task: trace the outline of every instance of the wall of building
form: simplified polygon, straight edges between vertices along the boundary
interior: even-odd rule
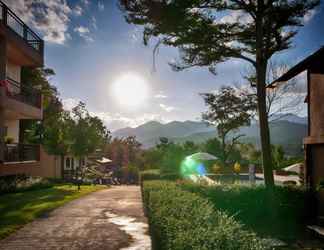
[[[6,132],[7,132],[6,136],[14,139],[14,143],[18,143],[19,141],[19,120],[5,120],[5,124]]]
[[[49,155],[41,146],[40,153],[40,161],[36,162],[26,162],[18,163],[0,164],[0,176],[7,175],[21,174],[25,174],[31,176],[35,176],[55,178],[61,178],[62,176],[61,169],[60,156]]]
[[[21,80],[21,66],[17,65],[16,65],[13,63],[9,61],[7,61],[7,65],[5,66],[7,66],[6,70],[7,76],[8,77],[18,82],[22,81]]]
[[[324,136],[324,105],[322,105],[324,98],[324,75],[322,74],[311,74],[310,77],[310,88],[309,92],[310,112],[310,120],[311,118],[310,125],[311,123],[310,130],[310,136],[315,137],[319,137]]]
[[[79,166],[79,158],[75,157],[71,155],[68,155],[64,157],[64,170],[74,170],[78,168]],[[87,164],[87,160],[85,157],[83,162],[82,160],[81,163],[81,167],[85,166]]]

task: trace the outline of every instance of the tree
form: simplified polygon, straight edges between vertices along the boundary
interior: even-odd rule
[[[272,154],[274,165],[274,169],[279,169],[283,167],[285,163],[285,153],[281,145],[272,145]]]
[[[228,164],[227,163],[228,157],[233,150],[235,145],[240,137],[244,135],[239,135],[235,136],[231,139],[231,143],[228,143],[228,137],[231,132],[236,132],[240,127],[245,126],[249,126],[253,112],[256,108],[254,99],[253,95],[247,95],[240,93],[236,93],[234,88],[230,87],[222,87],[218,93],[212,93],[202,94],[206,105],[207,105],[209,110],[202,115],[203,120],[212,125],[216,126],[218,134],[220,138],[221,146],[221,160],[224,165]]]
[[[279,120],[291,114],[297,114],[301,112],[303,108],[302,105],[305,97],[305,93],[304,88],[298,85],[298,81],[295,79],[290,79],[287,83],[279,85],[275,87],[270,88],[269,86],[267,89],[266,96],[267,110],[267,114],[269,121],[274,122]],[[283,73],[288,71],[288,66],[285,64],[279,64],[274,62],[270,62],[267,72],[267,86],[271,84],[274,80],[279,78]],[[256,76],[254,68],[250,68],[244,78],[245,78],[250,86],[256,86]],[[255,88],[246,88],[246,85],[244,85],[239,88],[249,94],[256,94]]]
[[[65,142],[66,147],[64,153],[69,153],[78,158],[79,160],[79,167],[75,172],[78,183],[78,189],[80,189],[80,183],[87,173],[89,169],[87,165],[85,168],[81,168],[82,164],[81,165],[82,158],[86,157],[90,154],[95,152],[96,149],[102,148],[107,141],[109,137],[110,133],[99,118],[91,116],[87,110],[84,103],[80,102],[77,106],[72,109],[72,112],[64,111],[67,115],[64,125],[64,132],[65,132],[63,141]],[[57,137],[51,140],[54,141]]]
[[[213,73],[217,64],[233,58],[241,59],[247,62],[255,68],[256,76],[256,85],[258,101],[258,112],[260,124],[260,132],[265,180],[267,187],[274,186],[269,129],[266,102],[266,74],[269,61],[273,55],[290,47],[292,39],[297,33],[295,28],[303,25],[303,17],[320,4],[320,0],[190,0],[186,1],[182,0],[157,1],[149,0],[120,0],[120,5],[125,14],[126,21],[133,24],[144,26],[143,36],[145,45],[153,37],[158,39],[157,45],[165,45],[180,48],[180,62],[171,64],[176,71],[196,66],[207,66]],[[224,17],[224,13],[229,15]]]

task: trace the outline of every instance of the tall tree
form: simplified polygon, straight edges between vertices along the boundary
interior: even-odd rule
[[[254,112],[256,108],[255,103],[254,95],[249,95],[237,93],[235,89],[231,87],[222,87],[218,93],[212,93],[202,94],[205,102],[208,107],[208,111],[202,114],[202,119],[212,125],[216,126],[218,134],[220,138],[222,155],[221,159],[224,165],[226,165],[228,157],[234,148],[237,141],[242,135],[233,136],[231,143],[228,143],[228,137],[231,132],[236,132],[240,127],[249,125]]]
[[[274,184],[269,129],[266,102],[266,75],[268,62],[273,55],[290,47],[292,38],[297,34],[296,27],[303,25],[303,18],[319,4],[321,0],[185,0],[120,0],[120,5],[125,14],[127,22],[144,26],[144,43],[147,44],[151,37],[158,38],[158,45],[162,44],[180,48],[180,61],[172,65],[175,70],[181,70],[195,66],[208,66],[213,73],[217,64],[232,58],[242,59],[249,63],[255,68],[256,76],[256,85],[258,100],[258,109],[260,124],[260,132],[265,181],[266,185],[271,188]]]
[[[267,110],[267,114],[269,121],[273,122],[284,118],[292,114],[298,114],[303,110],[305,94],[305,88],[300,85],[298,79],[293,79],[285,83],[272,88],[268,87],[267,89],[266,96]],[[267,85],[271,84],[274,80],[279,78],[283,73],[288,71],[289,66],[285,64],[281,64],[274,62],[270,62],[267,72]],[[245,78],[250,86],[256,86],[256,78],[255,69],[251,67],[247,72]],[[246,85],[242,85],[240,89],[248,94],[254,93],[256,95],[256,88],[250,88]]]

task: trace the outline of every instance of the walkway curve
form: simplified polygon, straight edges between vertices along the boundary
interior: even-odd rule
[[[34,249],[43,250],[65,249],[74,250],[115,250],[119,249],[144,250],[150,250],[150,237],[146,235],[147,229],[147,221],[143,214],[142,204],[140,190],[139,186],[118,186],[96,192],[68,203],[67,204],[28,224],[18,231],[0,242],[0,250],[30,250]]]

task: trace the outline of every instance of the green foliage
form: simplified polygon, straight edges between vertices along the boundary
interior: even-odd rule
[[[180,173],[180,169],[181,163],[185,158],[187,156],[197,152],[200,148],[192,142],[186,142],[183,144],[177,144],[168,141],[163,138],[162,137],[160,143],[156,146],[157,148],[161,153],[162,158],[160,162],[159,163],[161,171],[161,172],[168,173],[175,173],[179,174]]]
[[[141,182],[145,181],[156,180],[160,180],[160,170],[158,169],[153,169],[149,170],[143,171],[140,173],[140,176]]]
[[[146,45],[151,38],[158,38],[157,44],[154,51],[161,45],[172,46],[178,48],[180,52],[180,61],[171,64],[174,70],[178,71],[197,66],[209,68],[211,72],[216,73],[215,65],[234,58],[244,60],[254,67],[256,74],[256,84],[251,87],[256,87],[257,103],[260,123],[262,152],[265,182],[268,187],[274,186],[274,181],[272,167],[272,161],[266,100],[266,75],[269,61],[275,54],[291,47],[292,39],[297,33],[296,28],[304,24],[303,17],[320,4],[320,0],[302,0],[288,1],[276,0],[272,1],[264,0],[231,0],[227,1],[215,0],[190,0],[186,1],[180,0],[161,1],[141,0],[119,0],[121,7],[125,14],[126,21],[133,24],[143,26],[143,40]],[[232,15],[231,22],[223,20],[223,13]]]
[[[184,190],[192,192],[208,199],[217,210],[221,210],[232,216],[245,225],[248,229],[252,230],[262,237],[272,237],[288,241],[297,239],[303,231],[305,224],[307,215],[306,206],[307,195],[303,190],[291,187],[276,187],[271,195],[268,190],[263,186],[222,185],[220,186],[201,186],[190,183],[185,183],[180,187]],[[269,199],[270,195],[272,199]]]
[[[65,129],[69,130],[69,137],[70,151],[74,156],[81,157],[87,156],[91,153],[95,152],[95,150],[104,146],[107,141],[109,137],[109,132],[106,128],[102,121],[98,117],[92,116],[88,112],[84,103],[80,102],[77,106],[72,109],[71,119],[69,121]]]
[[[2,194],[7,193],[20,192],[34,190],[44,188],[48,188],[54,185],[48,180],[43,178],[37,177],[29,177],[25,175],[21,174],[19,175],[13,175],[1,176],[0,179],[0,193]]]
[[[278,145],[272,145],[272,151],[271,149],[273,159],[273,163],[274,169],[280,169],[287,166],[283,165],[285,164],[285,153],[282,146]]]
[[[202,94],[206,105],[207,105],[209,110],[202,115],[203,120],[216,127],[220,141],[221,156],[219,157],[225,166],[228,162],[228,158],[230,154],[234,155],[234,148],[237,141],[242,135],[233,136],[230,142],[228,140],[229,133],[236,132],[241,126],[249,126],[251,119],[256,108],[255,96],[243,93],[236,93],[237,91],[231,87],[222,87],[218,93],[210,93]]]
[[[184,249],[191,250],[207,250],[219,249],[236,250],[243,249],[247,250],[266,249],[261,240],[257,238],[254,234],[244,229],[242,225],[236,222],[233,218],[224,213],[219,211],[215,211],[213,206],[208,200],[190,192],[181,190],[175,183],[155,181],[144,182],[143,191],[143,196],[149,219],[151,233],[155,249],[167,250],[180,250]]]
[[[142,168],[143,164],[143,158],[142,154],[141,145],[137,140],[135,136],[128,136],[130,137],[122,138],[114,138],[113,140],[109,140],[109,141],[104,147],[103,152],[113,161],[115,165],[120,166],[126,166],[130,164],[136,165],[138,167]]]
[[[267,60],[277,52],[290,48],[292,38],[296,35],[296,30],[290,29],[285,33],[281,31],[291,28],[303,25],[303,16],[319,4],[319,0],[287,1],[247,1],[191,0],[187,1],[179,0],[164,1],[136,0],[120,0],[121,7],[124,12],[127,22],[138,25],[144,26],[143,38],[146,45],[152,37],[159,38],[159,44],[180,48],[181,61],[173,65],[176,70],[197,66],[206,66],[212,68],[217,64],[234,57],[245,60],[255,65],[254,55],[262,49],[260,59]],[[221,21],[218,13],[222,14],[224,11],[235,12],[246,18],[244,23],[239,18],[230,22]]]

